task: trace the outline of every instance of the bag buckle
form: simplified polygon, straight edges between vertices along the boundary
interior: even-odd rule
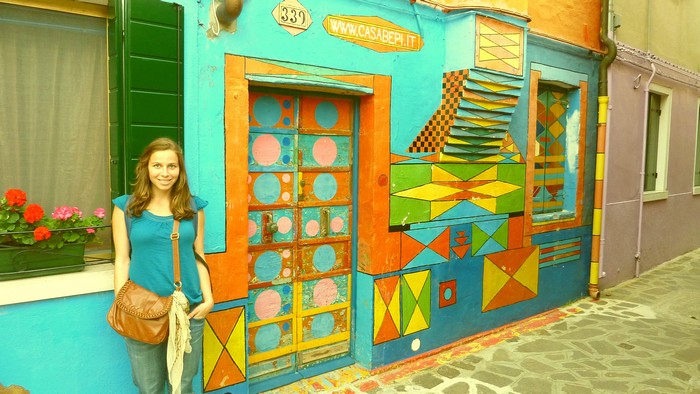
[[[176,291],[181,291],[182,286],[182,282],[180,281],[174,283]]]
[[[178,240],[180,236],[179,233],[171,233],[170,238],[172,240]]]

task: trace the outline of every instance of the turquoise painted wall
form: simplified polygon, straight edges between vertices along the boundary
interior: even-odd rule
[[[135,389],[130,388],[130,369],[123,341],[107,324],[105,317],[113,298],[112,291],[84,296],[80,296],[6,306],[0,306],[0,348],[2,352],[0,359],[0,383],[7,386],[14,384],[24,387],[33,394],[51,394],[59,392],[71,393],[135,393]]]

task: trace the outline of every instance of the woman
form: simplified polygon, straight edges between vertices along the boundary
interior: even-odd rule
[[[180,219],[179,243],[182,290],[189,302],[190,340],[191,352],[184,354],[181,381],[169,382],[167,362],[167,341],[156,346],[125,338],[132,369],[133,380],[141,393],[152,393],[163,394],[167,383],[171,392],[193,393],[192,382],[202,356],[202,339],[205,317],[214,306],[209,275],[205,262],[195,258],[195,253],[199,256],[204,256],[204,213],[202,209],[209,203],[190,194],[182,150],[174,141],[166,138],[159,138],[150,143],[145,149],[136,166],[136,180],[133,186],[133,194],[121,196],[113,200],[115,205],[112,220],[112,226],[115,254],[114,288],[116,294],[128,279],[161,296],[172,295],[174,290],[173,257],[171,236],[174,219]]]

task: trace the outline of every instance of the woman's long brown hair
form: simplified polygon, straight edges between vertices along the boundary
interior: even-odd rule
[[[194,212],[190,203],[192,198],[185,168],[183,151],[177,143],[168,138],[158,138],[150,143],[144,150],[139,159],[135,171],[136,179],[132,186],[132,197],[127,207],[127,213],[133,216],[140,217],[148,205],[151,199],[151,184],[149,173],[148,164],[151,156],[154,152],[170,150],[174,152],[178,158],[178,163],[180,170],[178,178],[173,186],[171,190],[171,195],[170,208],[175,220],[189,219],[194,217]]]

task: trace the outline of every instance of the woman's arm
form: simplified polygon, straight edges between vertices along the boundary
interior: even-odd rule
[[[130,245],[126,228],[124,213],[120,208],[115,206],[112,215],[112,235],[115,248],[114,286],[115,296],[129,277],[130,253]]]
[[[203,298],[201,304],[191,311],[188,317],[191,318],[203,319],[210,312],[214,305],[211,283],[209,272],[205,264],[197,260],[197,267],[199,275],[202,294]],[[205,218],[204,211],[200,210],[198,213],[197,234],[194,244],[194,252],[204,259],[204,227]]]

